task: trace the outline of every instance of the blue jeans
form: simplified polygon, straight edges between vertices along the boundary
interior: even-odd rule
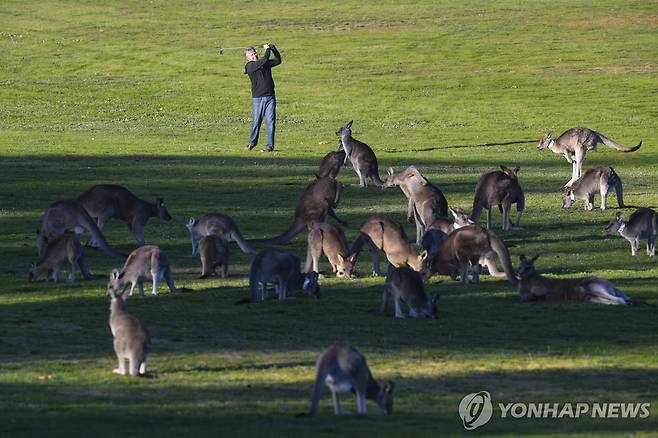
[[[275,140],[276,100],[274,96],[264,96],[262,97],[252,98],[253,111],[252,120],[252,126],[249,140],[249,144],[255,146],[258,142],[259,134],[261,125],[264,117],[266,122],[267,132],[267,150],[274,150]]]

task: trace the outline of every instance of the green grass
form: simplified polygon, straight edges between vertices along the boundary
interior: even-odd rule
[[[637,154],[621,154],[604,146],[587,156],[586,166],[612,164],[624,183],[627,204],[657,207],[658,27],[657,1],[459,1],[379,2],[325,1],[69,2],[7,1],[0,5],[0,301],[0,435],[5,436],[207,436],[345,436],[431,436],[465,434],[456,408],[466,393],[489,390],[495,402],[651,402],[651,417],[643,420],[512,420],[495,418],[477,434],[553,436],[578,435],[653,435],[658,428],[657,262],[642,253],[633,258],[624,239],[602,232],[614,211],[584,212],[581,203],[569,210],[561,210],[560,187],[570,178],[570,165],[561,157],[534,147],[544,131],[561,132],[576,125],[593,128],[628,146],[645,141]],[[247,295],[248,257],[231,245],[231,278],[199,281],[200,263],[191,254],[186,219],[217,210],[233,216],[248,239],[274,236],[288,227],[299,194],[311,180],[321,157],[336,146],[335,129],[354,118],[354,136],[370,144],[377,153],[382,177],[387,167],[415,165],[444,192],[450,205],[469,209],[478,175],[502,165],[521,165],[520,177],[527,199],[522,231],[500,232],[513,255],[542,253],[537,266],[541,273],[563,277],[593,275],[611,279],[621,290],[651,304],[623,309],[579,303],[524,304],[507,282],[486,277],[480,286],[456,287],[435,276],[426,288],[441,295],[438,321],[400,320],[376,314],[384,279],[367,277],[369,256],[361,257],[358,280],[322,279],[322,300],[296,299],[239,306],[233,302]],[[156,336],[149,360],[154,379],[129,379],[110,373],[114,365],[105,284],[109,271],[122,263],[93,250],[85,251],[96,280],[71,284],[27,283],[28,264],[36,257],[34,233],[41,215],[52,202],[76,196],[95,183],[120,183],[147,200],[163,195],[174,219],[169,224],[152,218],[145,238],[167,250],[178,284],[195,290],[188,294],[129,299],[128,306]],[[334,418],[329,394],[325,394],[318,419],[294,418],[308,408],[314,361],[325,346],[335,341],[353,344],[367,356],[375,378],[397,382],[395,414],[385,419],[371,403],[369,417]],[[278,149],[273,157],[244,151],[250,123],[250,95],[241,52],[218,55],[217,47],[271,42],[278,44],[285,62],[274,70],[278,96]],[[383,211],[403,221],[407,202],[399,190],[347,187],[337,213],[349,222],[348,240],[371,214]],[[125,253],[135,246],[123,224],[113,221],[105,237]],[[287,249],[303,257],[306,243],[301,235]],[[352,169],[344,168],[340,177],[345,184],[358,181]],[[355,411],[354,401],[344,398],[343,406]]]

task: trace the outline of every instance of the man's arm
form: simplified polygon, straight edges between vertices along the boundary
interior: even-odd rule
[[[248,62],[245,68],[245,73],[250,74],[263,67],[269,60],[271,50],[269,47],[265,52],[262,58],[256,61]]]
[[[269,60],[268,65],[271,67],[277,66],[277,65],[281,64],[282,61],[280,53],[276,47],[272,44],[273,45],[269,45],[269,49],[271,50],[273,55],[274,55],[275,59]]]

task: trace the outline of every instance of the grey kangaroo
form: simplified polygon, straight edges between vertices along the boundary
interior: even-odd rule
[[[334,273],[339,277],[351,277],[355,259],[355,255],[350,255],[344,233],[340,228],[328,223],[315,224],[309,232],[307,250],[307,257],[304,271],[307,273],[314,272],[319,272],[319,260],[322,254],[325,254],[331,265]]]
[[[508,230],[514,226],[520,226],[521,217],[525,207],[525,200],[524,193],[518,181],[517,175],[520,167],[511,168],[501,165],[501,171],[494,171],[482,175],[476,187],[471,216],[473,222],[478,223],[483,208],[487,211],[487,229],[493,229],[491,207],[497,204],[502,213],[502,230]],[[510,219],[510,210],[512,204],[516,204],[518,216],[516,224],[513,224]]]
[[[102,230],[107,222],[112,218],[118,219],[126,222],[129,229],[140,246],[145,244],[144,233],[144,227],[150,217],[158,217],[166,221],[170,221],[171,217],[167,210],[162,198],[158,198],[155,203],[150,203],[139,198],[123,186],[103,184],[94,186],[79,196],[78,200],[92,218],[97,221],[98,228]],[[91,235],[87,243],[91,246],[98,246]]]
[[[580,179],[568,190],[563,194],[563,208],[569,208],[578,200],[585,200],[585,209],[590,211],[595,208],[594,199],[596,193],[600,193],[601,199],[601,210],[606,210],[607,196],[612,187],[616,190],[616,195],[619,208],[624,208],[623,191],[622,181],[612,167],[608,166],[598,166],[588,170],[581,179]]]
[[[136,317],[129,313],[125,309],[126,293],[117,295],[115,290],[107,289],[111,298],[109,323],[113,337],[113,343],[114,349],[118,362],[118,367],[112,371],[118,374],[124,375],[128,373],[132,376],[143,376],[147,374],[147,356],[151,341],[151,336],[149,332]],[[126,360],[130,364],[126,369]]]
[[[202,266],[202,273],[200,278],[204,279],[216,275],[216,267],[222,266],[222,278],[228,278],[228,263],[229,259],[228,244],[222,237],[215,235],[210,235],[203,238],[199,243],[199,253]]]
[[[339,399],[339,393],[353,392],[356,396],[358,414],[367,414],[366,399],[375,401],[385,415],[391,415],[393,411],[393,399],[394,383],[390,380],[382,386],[374,379],[363,355],[353,347],[335,344],[328,347],[320,356],[316,363],[316,375],[313,389],[310,416],[316,416],[318,409],[319,401],[326,384],[331,389],[335,415],[343,415]]]
[[[371,178],[372,182],[378,187],[382,187],[382,182],[379,176],[377,159],[372,149],[366,144],[352,137],[352,125],[353,121],[351,121],[339,129],[335,134],[341,138],[342,146],[346,153],[346,160],[349,159],[353,167],[359,178],[359,185],[362,187],[367,187],[367,179]]]
[[[658,236],[658,216],[654,210],[647,208],[640,208],[630,215],[628,221],[624,221],[619,211],[605,229],[618,232],[621,236],[628,240],[631,246],[631,253],[634,257],[640,245],[640,239],[647,238],[646,252],[650,257],[654,257],[656,249],[656,240]]]
[[[231,217],[222,213],[208,213],[198,220],[193,217],[190,218],[186,226],[190,234],[192,245],[192,255],[196,255],[198,247],[199,241],[205,237],[212,235],[218,236],[228,242],[236,242],[242,251],[247,254],[255,254],[256,252],[244,238],[237,225]]]
[[[346,160],[346,152],[342,148],[337,151],[330,152],[324,156],[320,163],[318,177],[329,177],[335,179],[337,178],[341,168]]]
[[[45,253],[36,263],[32,263],[29,275],[29,281],[36,281],[40,276],[45,275],[48,282],[48,274],[56,282],[58,281],[60,266],[61,263],[68,261],[70,265],[68,277],[69,282],[75,281],[75,265],[78,264],[84,278],[87,280],[94,278],[90,272],[83,254],[83,250],[79,240],[79,236],[74,233],[68,232],[57,237],[48,243]]]
[[[437,302],[438,296],[435,294],[429,299],[424,291],[423,280],[421,274],[407,267],[403,267],[397,268],[389,263],[381,305],[380,309],[380,313],[384,313],[387,309],[389,298],[393,299],[395,306],[395,318],[406,318],[400,303],[405,302],[409,308],[409,317],[425,317],[436,319],[437,315]]]
[[[268,284],[274,284],[279,300],[286,300],[288,293],[302,290],[314,298],[319,298],[318,273],[312,272],[306,276],[301,273],[300,262],[299,258],[289,253],[275,250],[265,250],[257,254],[251,263],[249,281],[251,296],[251,302],[261,301],[266,298]],[[242,300],[238,303],[250,302],[248,300]]]
[[[559,155],[563,155],[568,162],[572,164],[572,178],[564,185],[569,188],[582,175],[582,164],[588,151],[595,150],[598,144],[602,143],[606,145],[622,152],[633,152],[641,148],[642,142],[631,148],[622,146],[600,133],[587,128],[578,127],[569,129],[560,135],[557,139],[553,140],[551,133],[545,134],[536,147],[540,150],[547,148]]]

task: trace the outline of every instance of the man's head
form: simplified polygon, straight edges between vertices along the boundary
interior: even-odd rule
[[[258,60],[258,56],[255,48],[253,47],[247,47],[245,50],[245,56],[248,61],[254,61]]]

